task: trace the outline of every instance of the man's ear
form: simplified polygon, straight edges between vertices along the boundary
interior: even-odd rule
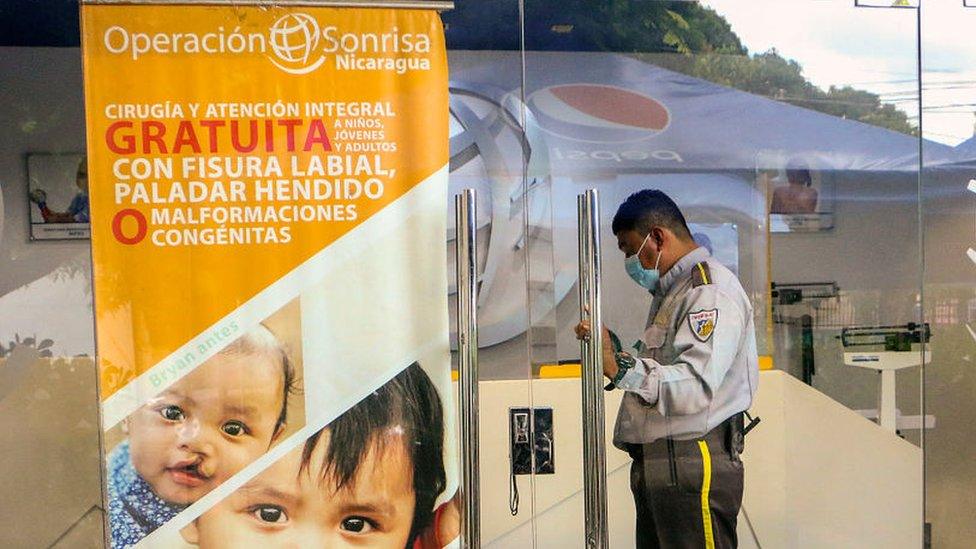
[[[199,533],[197,525],[198,519],[196,519],[182,529],[180,531],[181,536],[187,543],[195,545],[199,544]]]
[[[660,251],[662,247],[665,240],[668,236],[666,229],[659,227],[653,227],[650,233],[651,237],[654,241],[655,245],[658,249]]]

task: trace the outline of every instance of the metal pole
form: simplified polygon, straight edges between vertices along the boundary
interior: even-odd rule
[[[327,7],[393,9],[430,9],[440,11],[454,10],[454,1],[426,0],[287,0],[272,1],[268,0],[236,0],[232,2],[217,0],[81,0],[81,4],[86,5],[173,5],[196,6],[224,6],[228,7],[249,6],[284,8],[297,7]]]
[[[458,396],[461,425],[460,431],[461,495],[461,547],[465,549],[475,549],[480,547],[480,502],[478,401],[478,343],[476,299],[477,291],[477,249],[476,192],[472,189],[466,189],[455,197],[456,228],[457,320],[459,371]]]
[[[601,266],[599,199],[596,190],[592,189],[578,196],[580,278],[580,320],[589,319],[591,327],[590,338],[581,342],[583,447],[583,457],[585,512],[585,544],[587,548],[607,549],[608,543],[606,478],[604,429],[605,421],[602,375],[602,313],[600,304]]]

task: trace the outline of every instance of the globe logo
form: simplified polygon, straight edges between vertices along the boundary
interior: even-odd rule
[[[290,13],[279,18],[270,28],[270,42],[271,48],[277,58],[271,58],[272,63],[284,71],[294,74],[306,74],[318,68],[326,58],[322,55],[317,55],[320,37],[320,29],[316,19],[306,13]]]

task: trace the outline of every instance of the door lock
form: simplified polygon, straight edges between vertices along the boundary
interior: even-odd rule
[[[510,454],[512,474],[517,475],[534,474],[554,474],[554,454],[553,409],[545,406],[545,408],[510,408],[509,413],[510,447]]]

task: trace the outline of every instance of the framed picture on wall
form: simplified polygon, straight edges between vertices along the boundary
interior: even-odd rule
[[[31,240],[51,240],[84,239],[90,238],[90,222],[87,163],[85,156],[81,153],[54,154],[50,153],[31,153],[27,155],[28,191],[28,200]]]
[[[812,169],[807,161],[800,157],[787,159],[781,158],[759,169],[759,178],[768,190],[770,231],[774,233],[823,231],[832,229],[834,222],[834,189],[833,180],[828,172]]]

